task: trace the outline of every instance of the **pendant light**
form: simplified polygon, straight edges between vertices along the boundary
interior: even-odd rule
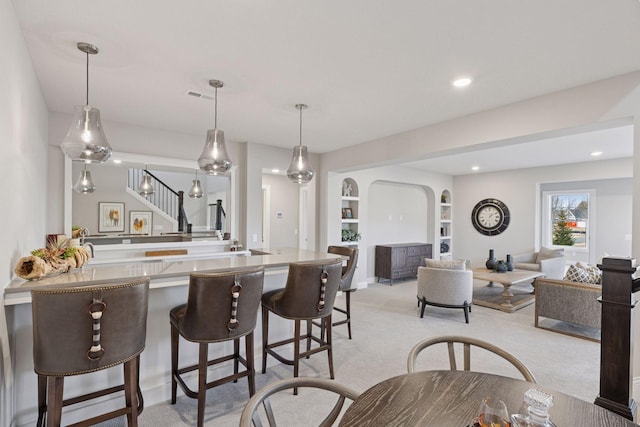
[[[304,104],[298,104],[295,106],[300,112],[300,146],[293,146],[293,155],[291,163],[287,172],[287,176],[291,182],[300,184],[307,183],[313,178],[314,172],[311,168],[308,157],[307,151],[307,147],[302,145],[302,111],[308,107]]]
[[[209,85],[215,88],[215,105],[214,128],[207,131],[207,134],[205,146],[198,160],[199,167],[202,171],[212,175],[218,175],[225,174],[231,168],[232,163],[227,153],[224,138],[224,131],[217,129],[217,89],[223,87],[223,82],[218,80],[210,80]]]
[[[196,168],[196,178],[197,179],[193,180],[193,184],[188,194],[190,198],[201,198],[203,195],[203,191],[201,187],[200,181],[197,178],[197,174],[198,170]]]
[[[104,133],[100,118],[100,110],[89,105],[89,54],[98,54],[98,48],[90,44],[81,42],[77,44],[77,48],[86,54],[86,105],[79,105],[75,106],[73,119],[68,131],[61,145],[61,148],[65,155],[73,160],[81,160],[87,162],[95,162],[102,163],[109,159],[112,150]]]
[[[154,188],[152,184],[151,183],[151,179],[148,173],[147,169],[147,165],[145,165],[144,174],[142,182],[138,188],[138,194],[145,197],[152,195],[154,192]]]
[[[96,188],[92,180],[90,172],[86,169],[86,162],[84,168],[81,174],[75,184],[73,188],[75,192],[82,194],[86,194],[93,193]]]

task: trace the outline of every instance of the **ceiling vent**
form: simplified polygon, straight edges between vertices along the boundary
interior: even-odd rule
[[[187,94],[189,96],[210,100],[214,100],[214,97],[197,92],[193,91],[188,91]]]

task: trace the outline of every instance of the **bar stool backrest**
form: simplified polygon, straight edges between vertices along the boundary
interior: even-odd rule
[[[145,349],[148,302],[149,277],[122,283],[104,283],[86,287],[32,291],[33,341],[34,369],[37,374],[47,376],[66,376],[82,374],[107,368],[129,361],[141,353]]]
[[[341,278],[342,260],[322,260],[317,261],[290,263],[285,289],[280,300],[275,302],[279,306],[278,311],[285,317],[301,319],[308,319],[321,318],[331,314]],[[323,276],[326,272],[326,280],[324,292],[324,304],[320,304],[322,291]]]
[[[200,341],[209,342],[223,341],[244,336],[255,329],[263,289],[264,267],[239,270],[231,270],[209,274],[191,273],[186,309],[180,329],[185,339],[196,342]],[[235,323],[233,319],[234,292],[237,292],[235,303],[236,307]]]
[[[358,249],[349,247],[339,246],[328,246],[328,253],[336,254],[349,257],[346,265],[342,269],[342,275],[339,290],[344,291],[348,290],[352,288],[352,280],[357,266],[358,254]]]

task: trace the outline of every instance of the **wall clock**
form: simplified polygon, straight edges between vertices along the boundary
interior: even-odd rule
[[[490,236],[497,235],[506,230],[510,221],[510,215],[508,207],[501,201],[497,199],[484,199],[477,203],[473,209],[471,216],[472,223],[476,230],[482,234]]]

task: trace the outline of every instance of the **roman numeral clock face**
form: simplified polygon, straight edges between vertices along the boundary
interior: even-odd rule
[[[488,236],[497,235],[505,231],[509,224],[510,218],[509,210],[505,204],[499,200],[495,199],[484,199],[476,204],[472,212],[471,219],[474,226],[477,231]]]

